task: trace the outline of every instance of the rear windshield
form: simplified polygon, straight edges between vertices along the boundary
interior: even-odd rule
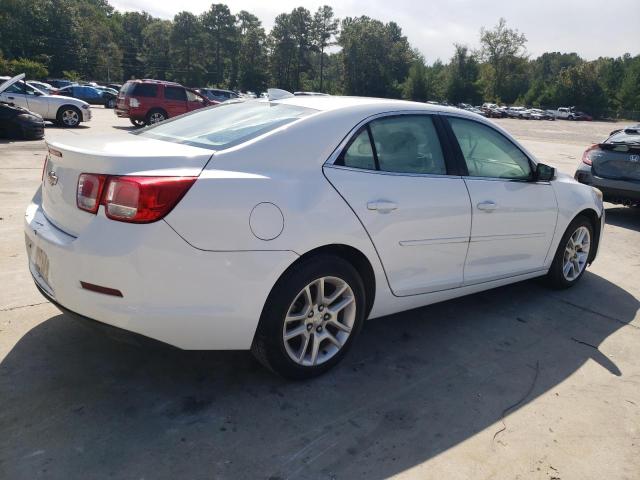
[[[120,94],[127,96],[152,97],[156,97],[157,93],[158,85],[149,83],[126,82],[120,90]]]
[[[298,106],[257,101],[243,101],[245,102],[224,103],[216,106],[198,110],[192,113],[140,130],[136,134],[146,137],[216,150],[228,148],[242,143],[287,124],[315,113],[316,110]]]
[[[607,139],[606,143],[617,144],[617,143],[632,144],[636,145],[640,143],[640,133],[628,133],[623,130],[613,135],[608,139]]]

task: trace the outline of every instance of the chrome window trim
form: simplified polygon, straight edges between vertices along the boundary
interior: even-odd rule
[[[334,150],[324,164],[322,168],[327,167],[367,173],[417,177],[438,178],[463,178],[457,175],[439,174],[428,174],[393,172],[352,167],[340,165],[335,165],[335,163],[342,152],[360,130],[364,126],[376,119],[404,115],[413,115],[432,116],[439,115],[443,112],[438,111],[424,110],[399,110],[379,113],[369,116],[362,120],[351,129],[340,143]],[[444,147],[441,142],[440,146],[444,153]]]

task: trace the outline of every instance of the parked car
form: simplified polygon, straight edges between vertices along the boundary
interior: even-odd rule
[[[67,86],[76,84],[78,83],[70,80],[62,79],[48,79],[47,82],[49,84],[55,89],[58,89],[63,88]]]
[[[500,108],[496,106],[492,107],[483,107],[482,109],[486,116],[490,118],[503,118],[508,116],[505,110]]]
[[[113,89],[117,92],[121,89],[122,85],[123,84],[114,83],[110,83],[105,86],[112,89]]]
[[[613,131],[609,137],[601,143],[593,145],[585,151],[575,174],[575,179],[582,183],[593,186],[602,191],[606,201],[613,203],[627,205],[640,205],[640,125]]]
[[[0,101],[0,137],[13,139],[17,138],[34,139],[40,139],[44,137],[44,120],[40,115],[18,106]]]
[[[320,92],[306,91],[296,91],[292,94],[295,96],[329,96],[329,94]]]
[[[529,110],[528,110],[524,107],[507,107],[506,112],[507,116],[511,118],[526,119],[530,119],[531,117]]]
[[[593,117],[583,112],[574,110],[574,107],[561,107],[557,109],[556,118],[562,119],[573,120],[582,120],[591,121]]]
[[[82,85],[71,85],[57,90],[52,94],[57,95],[64,95],[70,97],[77,98],[93,105],[103,105],[107,108],[115,108],[117,93],[115,94],[110,91],[102,90],[97,87]]]
[[[138,127],[158,123],[170,118],[213,104],[209,99],[200,94],[177,83],[147,79],[145,80],[134,80],[128,81],[123,85],[118,94],[115,112],[118,117],[129,118],[132,124]]]
[[[604,217],[599,192],[539,162],[505,131],[487,119],[456,109],[395,100],[346,97],[293,96],[276,101],[225,102],[125,136],[120,133],[105,138],[69,137],[50,142],[43,181],[26,211],[25,230],[30,270],[37,285],[46,298],[65,309],[109,325],[130,330],[185,349],[250,349],[269,368],[289,378],[306,378],[328,370],[345,356],[367,317],[374,318],[543,275],[558,289],[573,286],[596,256]]]
[[[69,97],[57,95],[49,95],[27,84],[22,80],[25,75],[21,74],[12,78],[0,77],[0,81],[5,81],[0,87],[0,101],[15,104],[42,116],[44,120],[52,121],[63,127],[78,127],[81,123],[91,120],[92,115],[89,104],[81,100]]]
[[[51,94],[52,92],[56,90],[53,86],[48,83],[30,80],[25,83],[47,94]]]
[[[536,120],[555,120],[555,116],[550,115],[544,110],[533,108],[529,110],[530,116],[531,119]]]
[[[211,101],[216,103],[220,103],[231,99],[235,99],[239,98],[239,95],[232,91],[228,90],[209,88],[202,88],[197,91],[206,97]]]

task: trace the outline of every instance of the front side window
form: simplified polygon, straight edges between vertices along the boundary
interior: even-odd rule
[[[202,97],[193,92],[187,90],[186,92],[188,101],[193,102],[198,102],[202,103],[204,100]]]
[[[302,118],[309,116],[318,110],[293,105],[254,101],[246,102],[224,103],[213,107],[198,109],[192,113],[148,127],[136,133],[145,137],[217,150],[228,148],[245,142]]]
[[[186,101],[187,99],[186,92],[184,88],[179,87],[175,87],[165,86],[164,93],[165,99],[171,100],[182,101]]]
[[[474,121],[459,118],[449,117],[449,122],[460,147],[470,176],[526,180],[530,178],[532,173],[530,162],[526,155],[514,144],[499,132],[490,127]]]

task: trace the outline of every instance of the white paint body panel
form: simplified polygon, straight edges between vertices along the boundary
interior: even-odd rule
[[[50,261],[49,286],[35,275],[36,281],[61,305],[79,314],[187,349],[249,349],[268,295],[278,278],[301,256],[317,248],[339,244],[355,248],[369,260],[375,276],[375,296],[370,319],[545,274],[567,224],[582,210],[589,209],[602,216],[602,208],[591,188],[561,176],[544,186],[543,196],[529,184],[494,186],[467,183],[461,178],[370,174],[323,166],[354,128],[373,114],[407,110],[465,116],[492,125],[487,119],[452,109],[398,101],[328,97],[297,97],[279,101],[318,109],[317,113],[239,146],[218,152],[118,133],[108,137],[73,140],[73,144],[51,144],[64,155],[53,167],[65,169],[62,193],[39,189],[25,215],[25,233],[31,246],[43,249]],[[142,226],[107,220],[102,206],[95,216],[75,209],[75,187],[79,172],[112,174],[200,176],[191,189],[164,220]],[[519,262],[500,262],[505,246],[491,241],[475,247],[474,236],[513,235],[507,243],[512,255],[528,252]],[[485,214],[485,220],[474,224],[474,197],[483,198],[489,195],[505,208]],[[393,199],[400,208],[389,214],[371,213],[365,204],[371,199]],[[80,281],[122,290],[122,298],[95,293],[80,288]],[[281,221],[270,206],[255,223],[263,238],[252,231],[251,213],[259,204],[273,204],[281,213]],[[471,269],[478,277],[467,278],[465,259],[471,252]],[[507,277],[495,279],[495,272],[504,267]],[[435,194],[430,197],[420,197],[422,188]],[[545,236],[528,239],[519,236],[539,233]],[[443,238],[457,238],[460,242],[442,242]],[[279,223],[271,230],[268,218]]]
[[[392,291],[399,296],[412,295],[462,286],[464,265],[471,227],[471,211],[469,197],[463,180],[459,177],[448,177],[399,175],[336,167],[325,168],[325,174],[329,180],[344,197],[369,233],[384,266]],[[396,209],[390,211],[370,209],[369,203],[380,201],[394,202]]]

